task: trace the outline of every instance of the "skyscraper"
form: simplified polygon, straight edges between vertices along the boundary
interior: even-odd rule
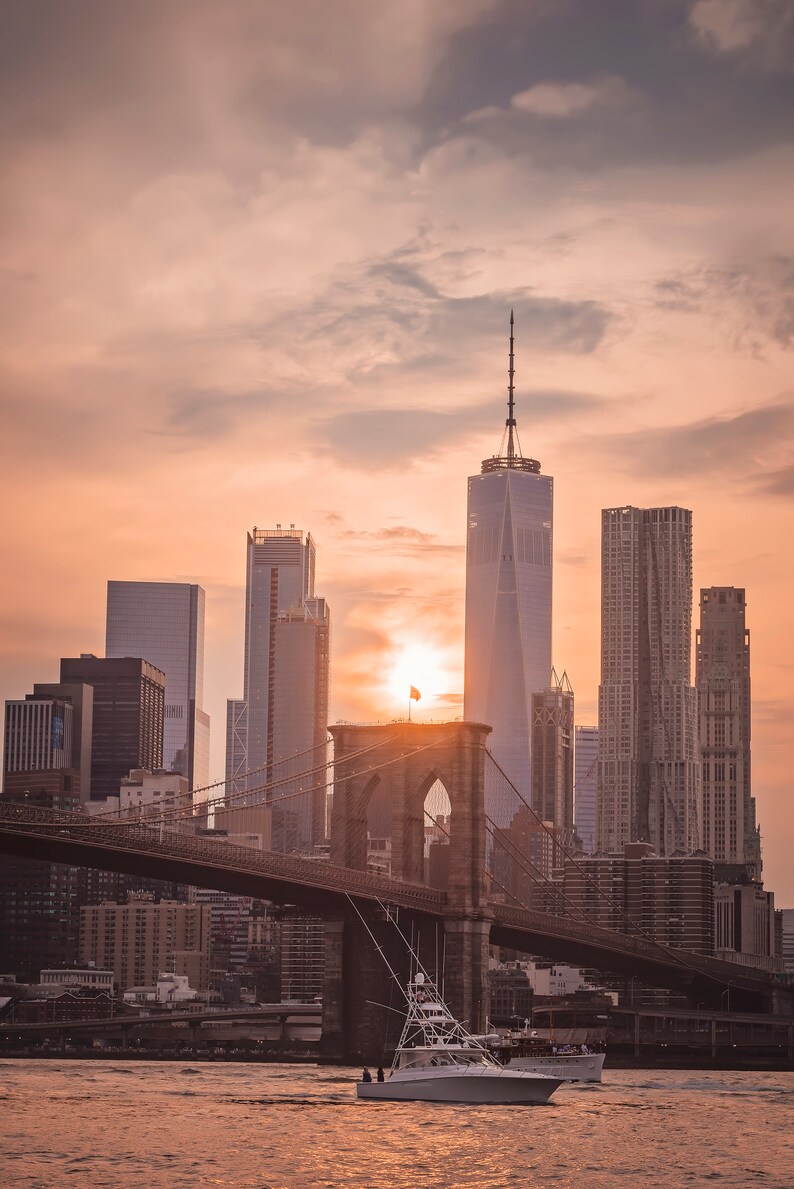
[[[165,674],[142,658],[98,658],[91,654],[81,654],[80,658],[65,658],[61,660],[60,675],[61,683],[80,683],[92,686],[94,695],[91,770],[91,800],[101,800],[117,795],[121,781],[132,769],[145,768],[151,771],[162,768]]]
[[[205,592],[200,585],[186,583],[109,581],[107,592],[106,650],[107,658],[142,657],[165,674],[165,706],[163,740],[163,766],[187,777],[191,789],[206,786],[209,781],[209,717],[203,709],[205,617]]]
[[[78,682],[73,683],[34,683],[32,695],[26,695],[26,701],[54,698],[69,702],[72,708],[72,733],[71,764],[80,774],[79,783],[81,800],[86,801],[91,799],[91,769],[93,718],[93,690],[91,686]]]
[[[574,786],[574,812],[575,832],[580,840],[585,853],[590,854],[595,849],[596,797],[598,746],[598,726],[576,726],[575,731]]]
[[[745,590],[732,587],[710,587],[700,591],[700,626],[696,636],[696,683],[699,701],[703,799],[703,848],[716,862],[726,864],[749,864],[753,879],[760,879],[760,850],[751,795],[750,770],[750,635],[745,625]]]
[[[620,854],[626,842],[649,841],[661,856],[692,852],[701,845],[701,796],[696,693],[691,684],[692,513],[679,507],[643,509],[624,507],[602,511],[602,585],[601,684],[599,688],[599,750],[597,796],[597,849]]]
[[[281,782],[324,763],[329,689],[330,614],[325,600],[314,593],[315,545],[309,533],[278,527],[274,530],[254,529],[247,539],[246,609],[243,699],[229,700],[227,719],[227,796],[246,783],[249,790],[274,781]],[[267,798],[274,806],[272,838],[274,849],[308,849],[325,836],[325,772],[318,772],[300,797],[295,784],[284,783]]]
[[[489,749],[510,778],[527,797],[530,791],[532,693],[549,688],[551,665],[553,479],[540,473],[540,462],[521,455],[514,413],[513,315],[511,311],[508,400],[508,411],[500,454],[483,461],[480,475],[468,479],[465,640],[464,718],[492,726]]]
[[[574,753],[574,695],[566,673],[559,677],[552,671],[550,688],[532,694],[532,808],[540,819],[555,826],[566,843],[570,843],[573,831]]]
[[[29,697],[24,700],[7,700],[5,709],[4,773],[66,769],[72,767],[73,708],[70,702],[54,698],[34,699]]]

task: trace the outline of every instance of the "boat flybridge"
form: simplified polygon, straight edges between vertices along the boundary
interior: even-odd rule
[[[390,1074],[383,1082],[358,1082],[356,1095],[362,1099],[494,1104],[538,1104],[547,1102],[562,1080],[532,1071],[505,1068],[495,1059],[479,1039],[473,1036],[453,1017],[432,981],[419,971],[406,986],[407,1009],[405,1022]]]

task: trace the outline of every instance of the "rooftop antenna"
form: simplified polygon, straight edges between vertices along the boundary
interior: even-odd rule
[[[482,474],[508,470],[517,470],[534,474],[540,474],[540,462],[522,455],[515,415],[515,374],[514,351],[514,311],[511,307],[510,316],[508,387],[508,415],[501,441],[499,454],[482,461]]]
[[[514,363],[514,313],[511,307],[510,320],[509,372],[508,399],[508,417],[506,421],[506,427],[508,431],[507,452],[508,465],[510,467],[515,457],[514,434],[516,423],[514,415],[514,378],[515,374]]]

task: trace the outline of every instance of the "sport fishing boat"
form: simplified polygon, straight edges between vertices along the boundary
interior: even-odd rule
[[[375,1100],[494,1104],[540,1104],[548,1101],[561,1082],[560,1077],[501,1065],[478,1038],[471,1035],[452,1015],[431,980],[419,971],[407,985],[407,1009],[405,1022],[390,1074],[384,1081],[358,1081],[357,1098]]]

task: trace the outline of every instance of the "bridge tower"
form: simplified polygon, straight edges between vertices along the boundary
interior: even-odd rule
[[[470,722],[431,724],[401,722],[375,725],[336,725],[329,727],[334,743],[334,780],[330,838],[332,863],[359,870],[367,869],[367,818],[372,803],[389,808],[392,877],[411,883],[424,883],[425,797],[437,779],[443,783],[451,803],[448,888],[443,927],[444,978],[446,997],[454,1014],[475,1029],[484,1024],[488,1011],[488,950],[491,919],[486,871],[485,760],[489,726]],[[355,1058],[377,1059],[376,1036],[383,1037],[384,1023],[367,999],[393,995],[387,988],[388,974],[363,925],[352,916],[344,922],[328,922],[323,1031],[325,1048]],[[376,919],[370,924],[396,970],[407,971],[410,955],[393,924]],[[420,924],[402,915],[399,922],[403,933]]]

